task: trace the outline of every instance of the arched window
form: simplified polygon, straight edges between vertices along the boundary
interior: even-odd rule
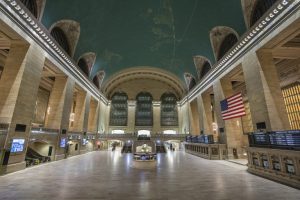
[[[147,92],[142,92],[138,94],[136,98],[137,103],[136,107],[135,124],[137,126],[152,126],[153,124],[153,116],[152,101],[153,99],[151,94]]]
[[[195,78],[192,77],[191,81],[189,85],[189,90],[190,90],[196,86],[196,82]]]
[[[116,92],[112,97],[111,105],[110,118],[110,126],[127,126],[128,107],[127,102],[128,97],[127,97],[126,93],[122,92]]]
[[[218,56],[218,60],[219,60],[234,46],[238,41],[238,39],[235,34],[231,33],[227,35],[224,39],[220,46]]]
[[[250,26],[253,26],[264,14],[277,0],[257,0],[255,7],[254,7],[250,21]]]
[[[175,95],[171,93],[164,93],[161,97],[161,126],[178,126],[178,120],[177,103],[177,99]]]
[[[93,82],[95,86],[99,89],[100,89],[99,86],[100,88],[99,79],[96,75],[93,79]]]
[[[21,1],[26,8],[37,18],[38,17],[38,13],[36,0],[21,0]]]
[[[191,90],[194,86],[195,88],[196,82],[196,81],[194,77],[189,73],[185,73],[184,76],[188,90]]]
[[[95,84],[98,89],[100,89],[105,76],[105,72],[104,71],[101,71],[97,72],[98,73],[94,76],[93,80],[94,85]]]
[[[202,78],[210,71],[211,67],[210,63],[206,61],[203,65],[202,69],[200,73],[200,78]]]
[[[89,76],[89,68],[87,63],[84,58],[81,58],[80,60],[79,58],[78,65],[83,72],[88,76]]]
[[[51,35],[64,50],[69,54],[70,54],[70,49],[68,41],[66,36],[62,29],[61,29],[58,27],[54,27],[51,31]]]

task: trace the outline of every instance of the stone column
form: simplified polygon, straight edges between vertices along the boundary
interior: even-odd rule
[[[73,127],[70,128],[71,131],[79,132],[83,132],[86,113],[86,106],[87,96],[87,92],[83,90],[78,90],[78,91],[75,98],[76,98],[75,100],[76,104],[75,108],[74,119]]]
[[[66,77],[56,77],[52,91],[50,95],[47,114],[45,122],[45,128],[59,129],[60,133],[58,137],[57,145],[55,153],[55,160],[59,160],[65,158],[66,151],[66,147],[61,147],[60,144],[61,139],[65,139],[67,142],[67,134],[69,127],[70,119],[70,115],[72,107],[73,97],[73,92],[75,84],[75,81],[70,78]]]
[[[128,114],[127,125],[127,129],[128,133],[134,133],[135,129],[135,115],[136,105],[136,101],[134,100],[128,100]]]
[[[107,111],[107,107],[108,107],[104,102],[100,101],[99,104],[99,114],[98,127],[98,131],[100,134],[107,133],[108,129],[108,125],[107,120],[108,120]]]
[[[82,127],[83,132],[87,132],[88,128],[89,116],[90,111],[91,95],[88,93],[87,92],[84,104],[84,109],[83,124],[83,129]]]
[[[204,133],[207,134],[213,134],[212,124],[213,122],[211,106],[211,98],[209,93],[203,93],[200,98],[203,104],[203,115]]]
[[[83,134],[81,138],[85,138],[88,130],[88,126],[89,118],[90,109],[91,95],[88,93],[86,93],[85,99],[83,105],[83,111],[82,116],[83,114],[82,127],[82,132]],[[81,154],[86,153],[86,145],[82,145],[82,141],[79,141],[79,153]],[[78,128],[80,128],[79,126]]]
[[[243,59],[242,64],[245,80],[251,115],[254,129],[256,129],[258,123],[265,123],[267,130],[286,130],[290,129],[290,125],[288,119],[278,76],[276,68],[273,61],[273,57],[270,51],[263,50],[255,54],[256,53],[247,54]]]
[[[0,81],[0,123],[9,124],[9,128],[3,148],[9,152],[12,144],[12,139],[24,139],[25,141],[23,151],[18,153],[10,153],[8,161],[8,165],[2,166],[2,173],[7,173],[23,169],[26,167],[25,160],[26,151],[29,140],[31,124],[34,114],[39,84],[45,60],[42,49],[33,44],[29,45],[24,42],[18,41],[12,41],[11,44],[9,53],[7,57]]]
[[[189,112],[188,107],[189,103],[187,102],[186,101],[183,105],[179,106],[178,107],[178,113],[179,129],[179,133],[182,134],[188,134],[190,132],[189,127],[190,127],[189,122],[190,124],[189,119]]]
[[[208,126],[204,111],[204,107],[203,98],[200,96],[197,97],[197,98],[199,110],[199,125],[200,133],[205,133],[205,128]]]
[[[243,157],[242,141],[243,135],[241,125],[241,119],[237,118],[229,120],[224,121],[222,118],[221,113],[221,109],[220,102],[226,98],[231,96],[233,93],[231,81],[228,79],[224,78],[220,80],[216,80],[213,85],[214,96],[215,104],[215,110],[217,117],[218,128],[224,128],[224,133],[220,132],[220,142],[223,143],[227,144],[228,156],[229,160],[230,159],[234,158],[233,154],[233,150],[236,149],[238,156],[239,157]]]
[[[199,113],[199,109],[197,99],[196,99],[189,103],[189,113],[190,119],[189,117],[190,129],[190,134],[195,135],[200,135],[200,124]]]
[[[91,132],[96,133],[97,131],[97,125],[99,105],[97,100],[96,102],[96,100],[92,98],[90,104],[90,109],[88,121],[88,132]]]
[[[64,129],[63,133],[67,131],[69,126],[69,122],[72,105],[73,95],[73,90],[75,83],[71,78],[65,77],[56,77],[55,80],[53,88],[49,98],[48,109],[46,118],[45,123],[45,127],[47,128],[58,129]]]
[[[161,132],[161,102],[159,101],[154,101],[152,102],[153,108],[153,128],[152,130],[153,134],[158,134],[156,133]]]

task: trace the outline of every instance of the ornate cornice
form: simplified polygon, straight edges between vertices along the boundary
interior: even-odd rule
[[[253,26],[242,36],[236,45],[229,50],[225,56],[212,67],[213,68],[188,94],[180,101],[180,105],[182,105],[187,101],[191,101],[204,91],[207,86],[212,85],[213,81],[217,79],[228,69],[237,61],[240,59],[256,45],[269,35],[269,33],[279,26],[290,16],[299,10],[300,4],[300,0],[280,0],[272,6],[266,14]]]
[[[78,81],[78,84],[90,92],[94,96],[100,100],[107,104],[107,98],[100,92],[96,86],[94,86],[91,80],[79,70],[79,68],[73,59],[64,51],[50,34],[48,30],[44,27],[42,23],[37,20],[19,0],[0,0],[0,8],[1,12],[5,14],[12,22],[22,30],[42,48],[66,70],[74,79]]]
[[[181,100],[180,105],[184,104],[188,100],[192,100],[198,96],[208,85],[212,84],[214,80],[218,79],[224,71],[225,71],[234,63],[241,58],[251,49],[266,37],[272,31],[277,27],[284,22],[284,20],[290,16],[299,9],[300,0],[280,0],[248,31],[242,36],[237,44],[218,62],[213,67],[213,68],[205,78],[198,83],[196,87],[192,90]],[[76,65],[74,60],[70,57],[67,54],[57,43],[52,37],[49,32],[23,5],[19,0],[0,0],[0,10],[12,21],[50,55],[66,70],[83,86],[95,96],[107,105],[108,101],[107,99],[79,69]]]

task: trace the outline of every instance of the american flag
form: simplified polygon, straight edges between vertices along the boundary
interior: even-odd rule
[[[223,120],[227,120],[235,118],[244,116],[246,115],[242,97],[242,96],[241,92],[230,97],[225,99],[220,102],[221,106],[221,112]]]

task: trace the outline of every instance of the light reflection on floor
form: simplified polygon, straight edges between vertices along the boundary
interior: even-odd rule
[[[132,154],[123,154],[119,150],[115,151],[94,152],[41,166],[35,167],[1,177],[0,178],[0,199],[94,199],[122,199],[126,200],[143,199],[203,199],[210,200],[216,199],[269,200],[285,199],[290,200],[299,199],[300,195],[300,191],[253,175],[246,172],[246,167],[225,161],[212,161],[203,159],[180,152],[169,152],[165,154],[158,154],[157,159],[157,165],[155,169],[149,169],[145,170],[132,168]]]

